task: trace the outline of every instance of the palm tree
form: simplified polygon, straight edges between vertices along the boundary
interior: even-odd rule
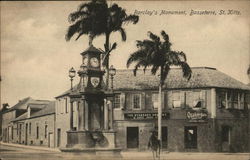
[[[165,81],[172,66],[177,66],[181,67],[183,72],[183,76],[189,80],[191,77],[192,72],[191,69],[187,63],[186,55],[182,52],[174,51],[171,48],[171,44],[169,41],[169,36],[164,32],[166,31],[161,31],[161,35],[163,39],[161,42],[160,37],[159,37],[151,32],[147,32],[150,39],[148,39],[141,41],[137,41],[137,51],[133,52],[130,56],[127,61],[127,69],[132,63],[136,63],[133,71],[135,76],[137,71],[141,66],[145,72],[148,67],[151,67],[151,72],[154,76],[159,71],[160,80],[159,78],[159,83],[158,106],[158,138],[161,142],[161,128],[162,108],[161,103],[162,91],[162,87]]]
[[[88,3],[84,3],[79,6],[78,10],[74,12],[69,15],[69,22],[73,25],[70,25],[67,32],[65,37],[68,42],[76,33],[77,37],[76,40],[80,38],[83,35],[89,35],[89,45],[92,45],[92,41],[96,36],[105,35],[105,42],[104,47],[105,51],[103,51],[104,55],[102,61],[107,73],[106,82],[106,86],[108,89],[109,79],[109,56],[112,50],[116,49],[117,43],[110,44],[110,37],[111,33],[117,31],[121,33],[122,41],[126,41],[126,33],[123,25],[131,22],[134,24],[138,23],[139,17],[135,15],[127,15],[125,9],[121,8],[115,3],[108,7],[106,0],[93,0]]]

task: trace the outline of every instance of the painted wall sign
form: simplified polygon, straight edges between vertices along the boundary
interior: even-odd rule
[[[207,122],[208,118],[208,114],[207,111],[203,110],[189,110],[188,112],[187,110],[186,116],[189,122]]]
[[[131,119],[138,120],[153,119],[157,119],[158,113],[125,113],[124,115],[125,119]],[[169,119],[169,115],[170,117],[169,113],[164,112],[163,114],[162,112],[162,119]]]

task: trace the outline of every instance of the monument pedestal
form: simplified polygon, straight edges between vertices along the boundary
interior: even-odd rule
[[[105,71],[101,69],[100,65],[102,52],[97,49],[92,45],[82,53],[82,64],[78,73],[80,77],[80,81],[77,90],[72,90],[69,95],[70,99],[70,128],[67,134],[67,144],[65,148],[61,148],[60,147],[61,151],[70,152],[80,152],[93,153],[97,155],[102,153],[113,154],[120,154],[121,149],[117,149],[115,143],[115,133],[116,132],[112,131],[113,127],[113,100],[114,96],[113,92],[105,91],[103,85],[104,85],[103,78]],[[77,116],[77,120],[74,121],[73,107],[75,103],[77,105],[76,110],[78,112]],[[73,129],[76,128],[76,131]]]
[[[99,155],[103,154],[108,155],[113,155],[120,156],[121,149],[117,148],[115,148],[115,132],[113,131],[68,131],[67,134],[67,142],[66,148],[60,148],[61,151],[66,152],[82,152],[95,155]]]

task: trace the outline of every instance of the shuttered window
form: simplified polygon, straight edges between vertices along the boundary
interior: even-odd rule
[[[121,95],[119,94],[115,94],[114,101],[114,108],[121,108],[121,98],[120,100]]]
[[[193,108],[205,108],[205,93],[207,92],[203,91],[194,91],[193,94],[193,98],[194,96],[193,101],[194,99],[193,104]]]
[[[136,109],[141,109],[141,95],[139,94],[132,94],[132,108],[138,110]]]
[[[172,107],[175,108],[180,108],[181,107],[180,92],[181,91],[173,91],[172,94],[173,99],[172,100]]]
[[[152,93],[152,101],[153,109],[158,109],[158,95],[160,94],[156,93]]]

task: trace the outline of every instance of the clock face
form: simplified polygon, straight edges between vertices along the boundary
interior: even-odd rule
[[[90,81],[91,81],[92,86],[95,88],[99,85],[100,81],[100,78],[98,77],[91,77]]]
[[[94,57],[90,59],[90,63],[92,67],[99,67],[99,60],[95,57]]]

